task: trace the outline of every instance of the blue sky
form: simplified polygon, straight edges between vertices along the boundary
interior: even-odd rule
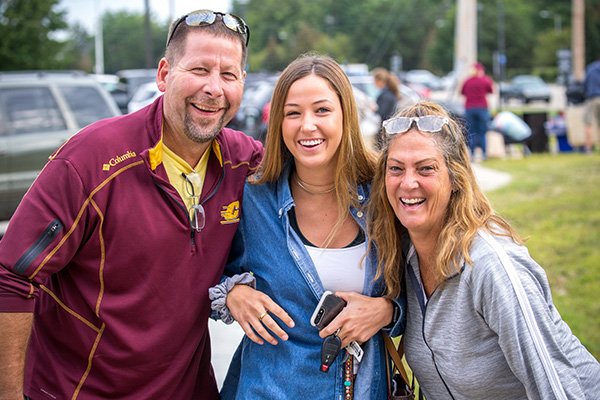
[[[67,19],[69,23],[78,22],[85,26],[90,33],[94,30],[96,16],[107,10],[114,11],[123,10],[143,12],[145,0],[61,0],[58,7],[60,9],[67,10]],[[149,5],[152,13],[160,20],[165,21],[173,19],[185,14],[190,11],[205,8],[224,12],[230,10],[230,0],[149,0]]]

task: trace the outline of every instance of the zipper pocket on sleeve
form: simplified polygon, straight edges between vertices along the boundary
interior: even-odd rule
[[[23,274],[32,262],[51,242],[58,233],[62,230],[63,226],[58,220],[53,220],[47,227],[42,234],[36,241],[21,257],[14,266],[14,271],[19,274]]]

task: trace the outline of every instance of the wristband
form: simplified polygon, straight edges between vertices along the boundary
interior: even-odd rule
[[[393,308],[392,320],[391,321],[386,327],[385,325],[385,329],[392,329],[397,322],[398,322],[400,315],[400,308],[398,304],[392,300],[390,300],[392,304]]]

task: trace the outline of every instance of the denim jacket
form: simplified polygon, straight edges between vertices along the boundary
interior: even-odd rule
[[[256,280],[256,288],[269,296],[287,312],[295,322],[295,328],[288,328],[282,321],[276,320],[289,336],[288,341],[280,341],[276,346],[266,343],[259,346],[244,336],[233,357],[221,393],[222,399],[299,399],[320,400],[343,399],[343,359],[346,351],[341,351],[327,373],[319,371],[322,340],[309,320],[324,290],[314,265],[301,240],[290,226],[288,212],[294,205],[289,185],[290,165],[276,184],[255,185],[247,184],[244,193],[242,216],[225,273],[229,276],[251,271]],[[387,399],[385,361],[385,347],[380,333],[361,345],[365,352],[357,373],[354,399]],[[373,250],[365,261],[365,283],[362,294],[381,297],[385,289],[382,280],[374,281],[376,262]],[[360,226],[365,229],[365,210],[352,209],[351,214]],[[389,333],[394,336],[401,334],[404,329],[405,320],[402,316]],[[367,200],[369,187],[365,185],[359,187],[359,201],[363,206]],[[405,317],[405,299],[398,299],[400,309]]]

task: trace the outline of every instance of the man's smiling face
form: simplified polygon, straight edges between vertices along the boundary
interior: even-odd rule
[[[216,36],[206,32],[197,31],[188,33],[183,54],[170,65],[164,58],[159,65],[158,84],[160,90],[165,92],[164,103],[165,116],[168,128],[175,134],[182,132],[190,139],[196,142],[205,143],[215,138],[221,130],[233,117],[238,110],[241,103],[245,73],[242,69],[242,47],[239,41],[231,38]]]

